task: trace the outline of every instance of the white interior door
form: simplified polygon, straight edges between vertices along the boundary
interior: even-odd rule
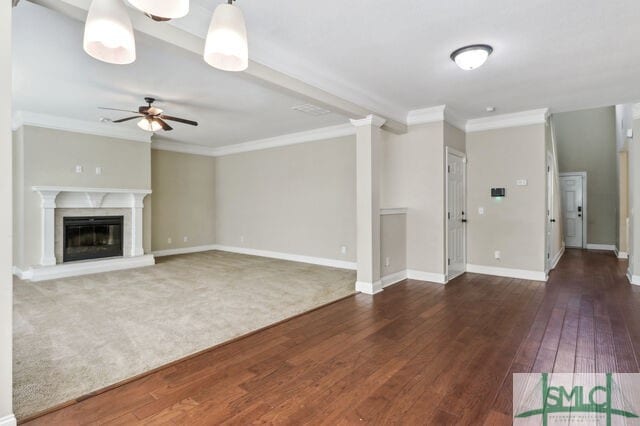
[[[547,152],[547,200],[546,205],[547,209],[546,216],[546,271],[551,270],[551,259],[552,241],[553,221],[555,220],[553,217],[553,173],[552,169],[553,165],[553,156],[551,152]]]
[[[584,217],[583,204],[583,177],[579,175],[571,175],[569,176],[562,176],[560,179],[562,195],[562,205],[565,243],[566,247],[583,247],[583,221]]]
[[[459,153],[447,152],[447,193],[448,261],[448,278],[452,278],[463,273],[466,268],[466,233],[465,198],[466,194],[465,181],[465,163],[464,159]]]

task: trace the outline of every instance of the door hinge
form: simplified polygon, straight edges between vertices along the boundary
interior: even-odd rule
[[[452,264],[450,262],[450,257],[448,260],[448,265]]]
[[[447,213],[448,219],[450,219],[450,212]]]
[[[447,168],[448,173],[450,173],[450,165],[448,165]]]
[[[549,260],[550,256],[550,253],[547,253],[547,257]]]

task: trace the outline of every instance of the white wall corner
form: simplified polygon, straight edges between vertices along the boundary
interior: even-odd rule
[[[350,119],[351,124],[356,127],[369,126],[382,127],[386,121],[385,119],[373,114],[371,114],[366,117],[361,119]]]
[[[546,124],[549,113],[548,107],[547,108],[539,109],[507,114],[498,115],[468,120],[465,127],[465,132],[475,132],[495,129],[524,126],[536,124]]]
[[[467,120],[462,118],[454,111],[451,108],[447,107],[444,112],[444,121],[464,132],[466,132],[466,126]]]
[[[355,285],[355,290],[365,294],[374,295],[383,291],[382,281],[377,281],[373,283],[369,283],[365,282],[357,281]]]
[[[636,103],[635,105],[634,103],[632,109],[633,113],[633,119],[635,120],[640,119],[640,103]]]
[[[445,274],[434,273],[416,270],[407,269],[407,278],[409,279],[429,282],[441,284],[445,284],[447,281]]]
[[[467,264],[467,272],[474,273],[496,276],[539,281],[547,282],[548,276],[544,271],[525,270],[519,269],[498,267],[472,264]]]
[[[15,426],[17,425],[17,421],[14,415],[8,415],[1,418],[0,419],[0,426]]]
[[[14,113],[12,126],[14,131],[24,126],[31,126],[94,135],[147,143],[151,143],[151,139],[152,133],[137,129],[126,128],[113,123],[109,124],[104,123],[87,121],[46,114],[27,111],[17,111]]]

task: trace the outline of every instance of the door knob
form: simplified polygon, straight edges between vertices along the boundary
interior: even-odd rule
[[[554,223],[557,221],[554,219],[550,219],[550,222]]]
[[[468,221],[465,219],[460,220],[464,223],[465,223]]]

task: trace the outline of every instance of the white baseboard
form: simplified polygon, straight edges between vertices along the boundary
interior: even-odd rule
[[[159,257],[168,256],[201,252],[215,250],[217,249],[217,245],[213,244],[208,245],[190,247],[180,248],[160,250],[152,252],[154,256]]]
[[[17,422],[15,416],[13,415],[8,415],[1,418],[0,419],[0,426],[16,426]]]
[[[447,281],[445,274],[441,274],[407,269],[407,278],[415,280],[424,281],[442,284],[445,284]]]
[[[547,281],[548,277],[545,272],[539,271],[516,269],[481,265],[467,264],[467,272],[506,277],[530,280],[543,281]]]
[[[239,247],[215,245],[215,250],[265,257],[291,261],[319,265],[343,269],[356,270],[357,266],[356,262],[352,262],[333,259],[313,257],[293,254]]]
[[[97,273],[128,269],[154,265],[155,261],[153,254],[141,255],[143,256],[115,258],[59,264],[50,266],[34,267],[24,270],[14,267],[14,272],[20,279],[34,281],[41,281],[69,277]]]
[[[615,251],[616,249],[615,245],[605,244],[595,244],[587,243],[586,248],[588,250],[600,250],[611,251]]]
[[[552,261],[551,268],[550,267],[551,270],[556,268],[557,265],[565,252],[565,246],[563,245],[559,251],[555,256]]]
[[[383,289],[384,288],[385,288],[392,285],[407,279],[407,270],[403,270],[398,272],[382,277],[381,281]]]
[[[355,285],[355,290],[366,294],[373,295],[381,292],[383,289],[381,281],[377,281],[373,283],[369,283],[365,282],[357,281]]]
[[[619,259],[628,259],[628,253],[623,251],[619,251],[617,247],[616,247],[614,252],[615,252],[616,257]]]
[[[632,275],[630,271],[627,271],[627,277],[630,283],[631,284],[636,285],[640,285],[640,275]]]

